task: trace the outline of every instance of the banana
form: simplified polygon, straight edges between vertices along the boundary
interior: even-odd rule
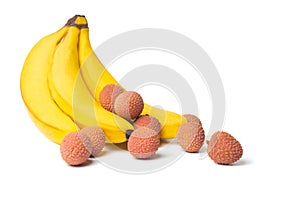
[[[120,143],[126,141],[126,130],[132,130],[133,126],[126,120],[102,108],[98,102],[92,97],[81,76],[79,65],[78,48],[80,28],[76,26],[71,26],[68,31],[64,39],[57,47],[53,57],[53,62],[51,70],[48,74],[48,82],[52,96],[57,104],[66,114],[72,118],[79,127],[93,126],[97,125],[103,129],[108,140],[113,143]]]
[[[92,94],[94,96],[95,100],[99,102],[99,97],[100,93],[104,87],[108,84],[119,84],[116,80],[103,65],[96,55],[91,46],[89,38],[89,29],[88,27],[86,28],[82,28],[80,32],[79,52],[80,70],[80,71],[85,82],[88,88]]]
[[[99,102],[99,96],[101,91],[105,85],[110,84],[119,84],[104,66],[99,59],[98,59],[91,46],[89,38],[89,31],[88,27],[81,29],[80,34],[79,51],[80,71],[85,82],[87,86],[97,102]],[[161,138],[165,139],[172,138],[176,137],[177,131],[180,125],[186,122],[186,120],[183,116],[173,112],[164,110],[145,104],[142,114],[149,114],[159,120],[162,126],[161,134]]]
[[[61,130],[56,127],[53,127],[40,121],[41,120],[32,115],[33,114],[29,112],[29,117],[30,115],[31,119],[39,130],[50,140],[57,144],[61,144],[61,142],[66,135],[71,132],[77,131],[80,128],[77,128],[73,130],[64,130],[66,131]]]
[[[47,75],[49,72],[52,65],[52,58],[56,48],[67,32],[69,28],[66,26],[54,33],[43,38],[32,48],[25,61],[21,74],[20,83],[20,87],[23,100],[31,118],[38,128],[52,141],[59,144],[65,135],[70,132],[78,130],[78,128],[71,118],[66,115],[56,104],[53,100],[48,87]]]
[[[134,129],[132,124],[120,117],[104,109],[99,102],[99,95],[104,86],[108,84],[118,84],[118,83],[97,57],[91,46],[89,38],[89,31],[85,17],[77,15],[68,21],[66,25],[56,32],[43,38],[32,48],[25,61],[21,74],[20,87],[24,103],[32,120],[41,132],[53,142],[60,144],[65,135],[71,132],[77,131],[81,128],[88,126],[100,126],[104,131],[108,140],[113,143],[120,143],[126,141],[126,136],[125,131]],[[142,114],[150,114],[158,119],[162,125],[161,138],[174,138],[179,126],[187,120],[181,115],[145,104],[145,106]]]

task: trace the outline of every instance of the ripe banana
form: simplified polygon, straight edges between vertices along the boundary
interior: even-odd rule
[[[41,39],[32,49],[26,59],[21,74],[20,86],[22,97],[29,113],[36,126],[51,140],[56,143],[60,143],[62,139],[67,133],[78,130],[78,128],[71,118],[66,115],[56,104],[53,100],[48,87],[47,76],[52,65],[52,57],[58,44],[67,32],[70,27],[64,27],[56,32]]]
[[[87,86],[97,102],[99,102],[99,96],[101,91],[105,85],[110,84],[119,84],[104,66],[99,59],[98,59],[91,46],[89,38],[89,31],[88,27],[81,29],[80,34],[79,51],[80,71],[85,82]],[[162,126],[161,134],[161,138],[172,138],[176,137],[177,130],[181,124],[186,122],[186,119],[180,115],[173,112],[167,111],[145,104],[142,114],[149,114],[159,120]]]
[[[119,84],[102,64],[92,49],[89,38],[89,31],[85,17],[76,15],[68,21],[66,25],[61,29],[54,33],[41,39],[32,49],[27,57],[22,70],[20,84],[22,96],[30,116],[37,127],[53,142],[60,144],[65,135],[71,132],[76,131],[83,127],[99,125],[104,131],[108,140],[114,143],[120,143],[126,141],[125,131],[133,129],[133,126],[129,122],[118,116],[104,109],[99,102],[99,95],[103,87],[108,84]],[[161,138],[174,138],[179,126],[187,120],[181,115],[145,104],[143,114],[149,114],[157,118],[162,125]]]
[[[120,143],[126,141],[126,137],[125,130],[133,130],[133,126],[126,120],[106,110],[97,103],[91,95],[82,78],[80,73],[78,53],[78,46],[80,30],[77,26],[71,26],[68,31],[62,42],[58,45],[54,54],[52,62],[53,62],[52,67],[48,75],[48,82],[52,96],[59,107],[69,116],[74,120],[77,125],[82,127],[99,125],[104,131],[108,140],[114,143]]]

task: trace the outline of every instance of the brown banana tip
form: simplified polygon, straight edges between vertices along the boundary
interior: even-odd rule
[[[131,129],[127,130],[126,131],[126,139],[128,140],[131,134],[134,130],[129,130]]]
[[[75,15],[75,16],[69,19],[65,25],[65,26],[69,26],[73,24],[75,23],[73,22],[75,22],[77,17],[79,16],[77,15]]]
[[[85,17],[85,15],[76,15],[74,16],[68,20],[66,24],[64,25],[67,26],[74,26],[80,29],[84,28],[88,28],[88,24],[76,24],[76,19],[79,17]]]

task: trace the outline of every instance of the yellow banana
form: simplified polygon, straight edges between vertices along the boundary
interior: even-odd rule
[[[40,40],[33,48],[27,57],[23,67],[20,84],[22,96],[30,116],[37,127],[53,142],[60,144],[65,135],[71,132],[79,130],[79,128],[98,125],[103,129],[109,141],[114,143],[118,143],[126,141],[125,131],[133,129],[133,127],[129,122],[118,116],[102,108],[99,102],[99,95],[103,87],[108,84],[119,84],[102,64],[93,51],[89,39],[89,30],[87,26],[87,22],[85,16],[75,16],[68,21],[66,25],[58,31]],[[143,114],[149,114],[157,118],[162,125],[161,138],[175,138],[178,127],[187,120],[180,115],[145,104]]]
[[[103,65],[96,55],[91,46],[89,38],[89,29],[88,27],[86,28],[82,28],[80,32],[79,52],[80,70],[80,71],[85,82],[87,86],[90,91],[94,96],[95,100],[99,102],[99,95],[103,88],[104,87],[108,84],[119,84],[116,80]]]
[[[97,102],[99,102],[99,96],[101,91],[105,85],[110,84],[119,84],[109,72],[103,65],[94,52],[91,46],[89,38],[89,31],[88,27],[81,29],[80,33],[79,52],[80,70],[83,78],[87,86]],[[159,120],[162,125],[161,138],[172,138],[176,137],[177,130],[181,124],[186,122],[186,119],[180,115],[173,112],[167,111],[145,104],[142,114],[149,114],[155,117]]]
[[[78,47],[80,29],[76,26],[71,26],[68,31],[64,39],[57,47],[53,57],[53,62],[51,70],[48,76],[48,82],[50,86],[51,93],[58,106],[68,115],[72,118],[78,126],[82,127],[99,125],[103,129],[109,142],[120,143],[126,141],[126,137],[125,130],[133,130],[133,127],[129,122],[118,116],[102,108],[98,102],[92,97],[81,76],[79,68]]]
[[[26,59],[22,70],[20,82],[20,87],[23,100],[33,121],[40,130],[51,140],[56,143],[60,143],[63,137],[69,132],[78,130],[77,126],[70,117],[69,117],[59,108],[53,100],[48,88],[47,75],[49,73],[52,63],[52,57],[57,46],[68,30],[68,27],[63,27],[62,29],[41,39],[31,50]]]
[[[39,130],[50,140],[57,144],[61,144],[61,143],[63,139],[68,133],[73,132],[79,130],[79,128],[77,128],[73,130],[64,130],[66,131],[61,130],[56,127],[53,127],[40,121],[41,120],[32,115],[33,114],[29,112],[29,117],[30,115],[31,119]]]

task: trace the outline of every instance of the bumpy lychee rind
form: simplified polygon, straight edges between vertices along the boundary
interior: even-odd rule
[[[190,153],[194,152],[198,152],[202,146],[204,141],[205,137],[204,131],[201,125],[190,122],[188,122],[186,123],[181,125],[178,130],[177,133],[176,137],[179,144],[186,152],[190,152]]]
[[[135,157],[141,159],[145,159],[150,157],[155,154],[156,150],[157,151],[160,144],[160,138],[158,133],[151,129],[143,127],[142,127],[133,131],[128,141],[128,151]]]
[[[136,92],[132,91],[128,91],[121,94],[116,98],[114,105],[114,112],[118,115],[125,119],[130,120],[132,120],[138,117],[141,113],[144,107],[144,103],[142,97]]]
[[[114,103],[116,99],[120,94],[124,92],[124,91],[120,86],[113,84],[109,84],[105,86],[100,93],[99,97],[100,103],[104,109],[109,110],[107,111],[113,112],[114,108]]]
[[[182,116],[185,117],[187,120],[187,122],[190,122],[202,125],[202,124],[199,118],[196,116],[192,114],[186,114]]]
[[[210,158],[215,162],[219,164],[231,164],[237,161],[241,158],[243,154],[243,150],[241,145],[233,136],[226,132],[222,132],[221,131],[214,133],[211,137],[209,143],[208,141],[208,146],[207,151]]]
[[[135,129],[143,127],[149,128],[157,132],[158,133],[160,133],[161,128],[161,124],[160,124],[159,120],[154,117],[148,115],[145,115],[138,117],[134,123],[134,127]]]
[[[89,138],[85,135],[78,132],[71,132],[64,138],[60,146],[60,149],[61,155],[64,161],[70,165],[74,166],[79,165],[83,163],[88,159],[91,154],[92,150],[92,144]]]
[[[96,126],[89,126],[91,127],[86,127],[80,130],[80,133],[83,134],[84,134],[90,138],[92,145],[92,150],[91,154],[94,156],[96,156],[101,152],[104,147],[105,143],[105,135],[102,129]]]

